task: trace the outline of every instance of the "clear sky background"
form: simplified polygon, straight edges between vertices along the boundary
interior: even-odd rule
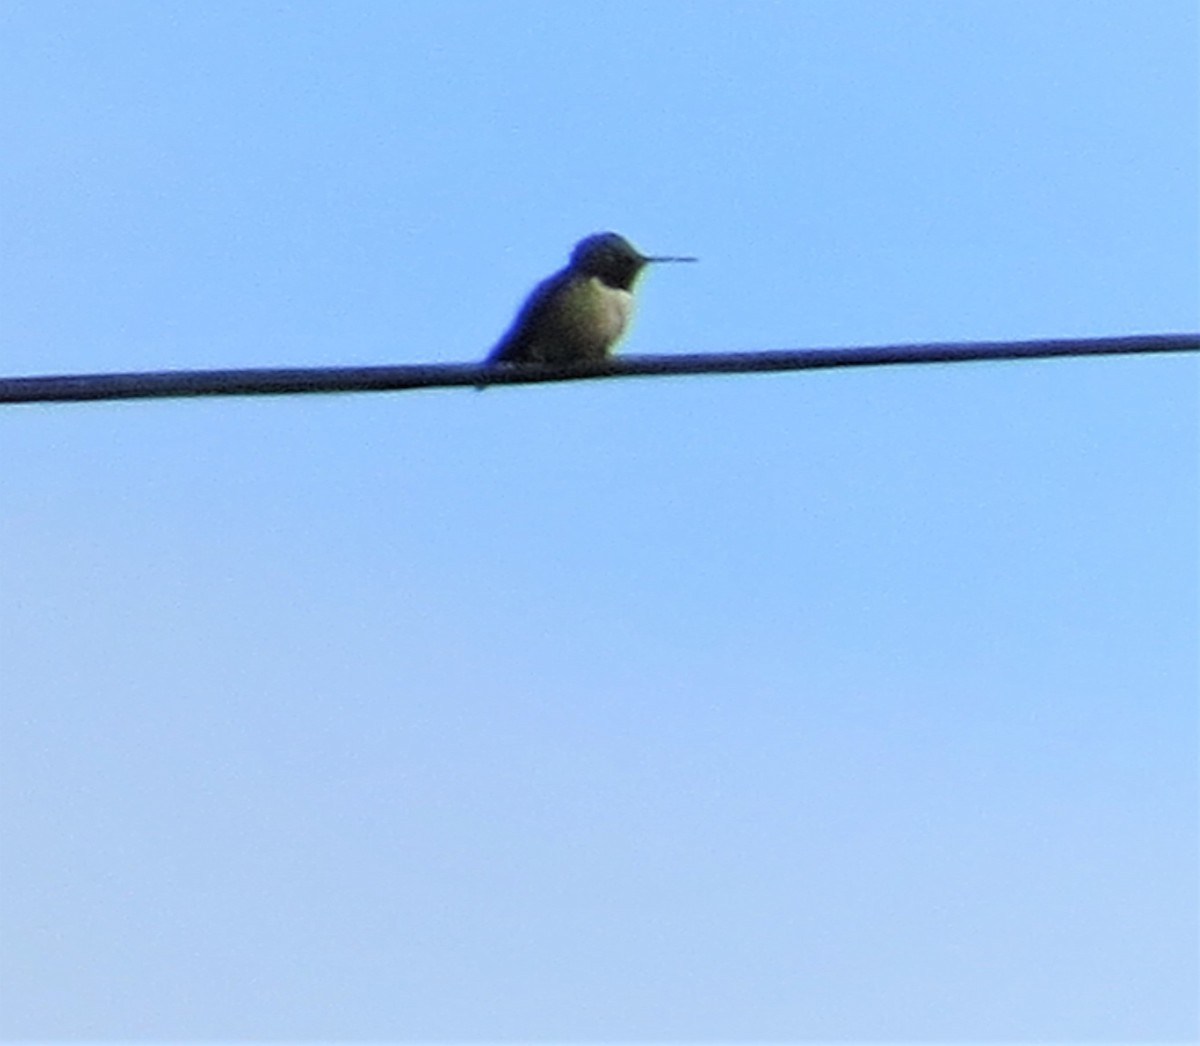
[[[0,1035],[17,1039],[1192,1040],[1197,1022],[1197,359],[1163,356],[325,397],[0,408]],[[661,353],[1187,331],[1199,327],[1197,11],[1192,2],[388,3],[3,2],[0,14],[0,373],[471,360],[490,349],[526,292],[586,233],[613,228],[648,252],[699,254],[702,263],[648,271],[626,352]]]

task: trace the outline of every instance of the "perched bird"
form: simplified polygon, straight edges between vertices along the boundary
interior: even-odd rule
[[[576,244],[567,266],[537,285],[519,311],[511,327],[488,356],[486,364],[527,363],[565,364],[604,359],[627,328],[633,305],[632,287],[645,265],[656,262],[694,262],[694,257],[643,256],[628,240],[613,232],[593,234]]]

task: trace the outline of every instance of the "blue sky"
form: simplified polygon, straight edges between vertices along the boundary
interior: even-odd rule
[[[1194,358],[1116,358],[353,396],[23,407],[0,410],[0,674],[0,1034],[9,1039],[785,1041],[1187,1041],[1197,1036],[1197,364]],[[1187,2],[398,3],[6,3],[0,9],[0,374],[482,358],[527,292],[585,233],[617,229],[647,252],[699,254],[702,264],[649,271],[625,351],[657,353],[1186,331],[1200,328],[1196,8]]]

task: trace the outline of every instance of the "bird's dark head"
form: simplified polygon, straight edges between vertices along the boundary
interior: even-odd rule
[[[579,242],[572,251],[569,265],[572,270],[586,275],[596,277],[609,286],[620,289],[629,290],[643,268],[649,263],[664,261],[695,261],[695,258],[675,257],[656,257],[643,255],[625,238],[613,232],[606,232],[591,235]]]

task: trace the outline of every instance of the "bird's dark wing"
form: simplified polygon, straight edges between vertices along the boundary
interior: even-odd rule
[[[547,321],[552,304],[569,277],[569,271],[564,269],[539,283],[530,294],[518,312],[512,324],[484,361],[488,364],[507,362],[535,362],[540,358],[539,339],[545,337]]]

